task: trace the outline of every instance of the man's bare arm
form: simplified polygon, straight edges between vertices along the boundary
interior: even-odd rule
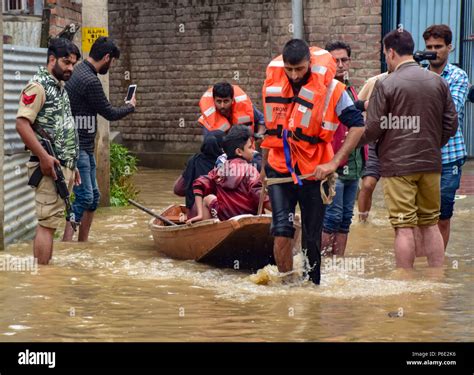
[[[197,215],[194,217],[186,221],[187,224],[190,224],[194,222],[203,220],[204,204],[203,197],[200,195],[196,195],[195,198],[195,204],[197,211]]]
[[[325,178],[330,174],[337,170],[338,167],[343,160],[345,160],[356,147],[365,130],[365,127],[351,127],[348,132],[346,137],[341,147],[332,160],[328,163],[317,166],[315,173],[316,179],[321,180]]]

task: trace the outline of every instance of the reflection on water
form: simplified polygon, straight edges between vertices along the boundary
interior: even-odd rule
[[[424,259],[419,259],[415,271],[407,272],[394,269],[393,234],[386,217],[381,195],[377,189],[371,224],[355,223],[351,231],[346,260],[327,258],[322,261],[322,286],[281,284],[257,285],[248,273],[217,269],[190,261],[176,261],[160,255],[155,251],[148,227],[149,216],[135,208],[105,208],[98,211],[89,243],[55,243],[54,265],[21,272],[11,268],[0,273],[0,299],[2,303],[0,314],[0,340],[7,341],[359,341],[472,341],[474,334],[472,322],[474,282],[473,246],[470,239],[473,227],[474,196],[465,196],[457,201],[451,240],[444,269],[435,271],[426,267]],[[145,169],[135,178],[141,191],[139,201],[157,211],[176,201],[172,193],[172,185],[179,172]],[[31,259],[31,241],[11,246],[0,255],[1,265]]]

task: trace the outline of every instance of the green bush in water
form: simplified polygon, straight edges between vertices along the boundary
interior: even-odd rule
[[[129,150],[125,147],[119,144],[111,143],[110,148],[110,204],[113,206],[124,206],[128,204],[128,199],[135,199],[139,192],[133,183],[132,177],[137,170],[137,163],[138,159],[135,156],[131,155]]]

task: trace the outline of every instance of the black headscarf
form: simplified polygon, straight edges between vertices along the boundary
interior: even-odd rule
[[[190,158],[182,175],[185,183],[185,193],[186,207],[191,208],[194,204],[194,197],[192,185],[195,179],[203,175],[206,175],[214,168],[217,158],[223,153],[222,148],[222,144],[225,133],[221,131],[214,131],[208,133],[205,137],[201,146],[201,151]]]

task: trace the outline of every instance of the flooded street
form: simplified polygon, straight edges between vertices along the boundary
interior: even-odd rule
[[[474,257],[473,252],[474,196],[470,190],[474,169],[472,163],[465,170],[463,186],[457,201],[451,236],[444,269],[438,272],[428,269],[424,258],[418,259],[414,272],[395,271],[393,251],[393,232],[388,222],[379,183],[369,224],[354,223],[349,238],[347,258],[359,261],[364,266],[345,272],[331,259],[324,259],[322,265],[322,282],[320,286],[257,285],[249,280],[249,273],[217,269],[190,261],[177,261],[161,256],[156,252],[148,226],[149,216],[136,208],[108,208],[99,210],[92,228],[90,243],[55,243],[52,266],[40,266],[37,273],[8,271],[0,272],[0,341],[7,341],[335,341],[472,341],[474,337]],[[172,194],[172,185],[180,171],[142,169],[135,179],[141,192],[137,200],[157,211],[179,200]],[[32,252],[31,241],[10,246],[0,257],[29,258]]]

